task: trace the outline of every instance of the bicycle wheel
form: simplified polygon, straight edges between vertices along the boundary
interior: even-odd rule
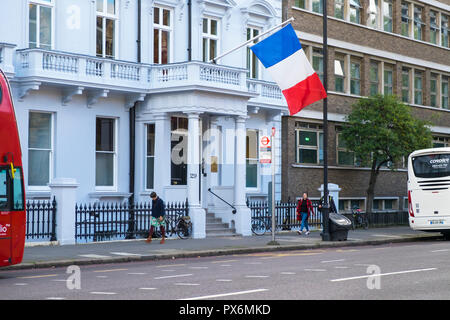
[[[264,235],[266,231],[266,227],[265,222],[260,219],[256,218],[251,220],[251,226],[252,232],[256,235],[261,236],[259,235]]]
[[[177,234],[180,239],[186,239],[191,236],[192,230],[192,224],[189,220],[189,222],[185,222],[184,220],[180,219],[177,224],[176,229]]]

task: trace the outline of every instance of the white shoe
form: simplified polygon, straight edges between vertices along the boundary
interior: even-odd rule
[[[310,232],[308,230],[305,234],[305,235],[309,235]]]
[[[303,233],[300,231],[298,231],[298,234],[301,235]]]

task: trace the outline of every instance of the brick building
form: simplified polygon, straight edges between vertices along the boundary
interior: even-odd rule
[[[450,120],[449,97],[450,59],[449,34],[450,0],[433,1],[429,0],[404,1],[400,0],[327,0],[328,24],[328,146],[329,182],[340,185],[339,210],[347,211],[355,205],[365,208],[370,169],[358,166],[352,153],[347,151],[344,144],[339,139],[339,131],[347,114],[351,111],[351,106],[357,99],[377,93],[386,94],[395,94],[412,107],[413,114],[419,118],[431,120],[435,147],[450,146]],[[282,117],[282,190],[283,200],[294,199],[300,196],[303,191],[308,191],[312,199],[320,197],[318,189],[323,183],[323,127],[322,102],[317,102],[291,117]],[[319,76],[323,77],[322,24],[323,0],[283,0],[283,20],[294,16],[293,26],[311,63]],[[385,168],[380,172],[375,191],[374,210],[402,210],[406,208],[407,182],[407,172],[405,164],[395,171]]]

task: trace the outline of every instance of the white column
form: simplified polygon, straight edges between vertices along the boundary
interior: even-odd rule
[[[155,128],[155,153],[154,176],[154,189],[157,194],[161,196],[162,199],[165,199],[165,195],[164,191],[166,186],[170,186],[171,168],[171,127],[170,116],[166,113],[154,114]],[[147,143],[145,139],[143,143]]]
[[[282,136],[281,127],[281,123],[282,113],[274,115],[272,122],[272,126],[275,127],[275,136],[274,140],[275,144],[274,152],[275,162],[275,200],[277,201],[281,200],[281,186],[282,188],[281,181],[281,134]]]
[[[235,120],[235,173],[234,204],[237,211],[234,218],[235,222],[236,232],[244,236],[247,236],[251,235],[251,213],[246,204],[246,131],[245,122],[246,117],[242,116],[238,116]]]
[[[217,118],[211,118],[210,122],[210,126],[207,137],[209,143],[206,149],[206,154],[205,154],[207,166],[208,170],[207,169],[209,185],[212,188],[218,186],[219,180],[219,172],[211,172],[212,160],[215,156],[217,169],[218,169],[219,165],[219,146],[220,146],[219,142],[220,134],[218,128],[218,123]],[[214,207],[214,199],[208,192],[208,207]]]
[[[193,238],[206,238],[206,215],[205,211],[201,206],[199,199],[200,175],[201,173],[199,169],[200,159],[200,142],[199,113],[188,113],[188,135],[187,158],[187,181],[188,191],[189,211],[193,224]]]
[[[73,244],[75,243],[75,217],[76,193],[79,185],[74,178],[55,178],[49,185],[51,192],[51,200],[54,196],[57,204],[56,223],[56,236],[60,245]]]

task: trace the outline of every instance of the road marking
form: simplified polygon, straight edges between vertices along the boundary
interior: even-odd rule
[[[338,262],[345,261],[345,259],[338,259],[336,260],[331,260],[325,261],[321,261],[321,263],[329,263]]]
[[[324,272],[328,270],[324,269],[304,269],[304,271],[319,272]]]
[[[347,269],[350,267],[344,266],[336,266],[333,268],[340,269]]]
[[[235,292],[220,294],[204,296],[190,298],[178,299],[179,300],[198,300],[214,298],[230,296],[235,295],[249,294],[254,293],[268,291],[268,289],[254,289],[256,290],[251,290]]]
[[[108,278],[108,276],[97,276],[97,278]]]
[[[217,282],[232,282],[232,280],[230,279],[216,279]]]
[[[13,285],[18,286],[25,286],[29,284],[25,283],[16,283]]]
[[[143,256],[140,254],[130,253],[124,252],[110,252],[110,254],[122,256]]]
[[[434,253],[437,252],[443,252],[450,251],[450,249],[439,249],[441,250],[436,250],[430,251]]]
[[[381,237],[396,238],[401,238],[401,236],[394,235],[378,234],[372,234],[371,236],[377,237]]]
[[[243,264],[252,265],[259,265],[263,263],[261,262],[246,262]]]
[[[49,297],[45,299],[49,300],[64,300],[67,298],[59,297]]]
[[[171,265],[166,265],[156,266],[156,268],[172,267],[181,266],[185,266],[185,264],[175,264]]]
[[[77,255],[81,257],[92,258],[96,258],[100,259],[105,258],[111,258],[111,256],[100,255],[94,254],[86,254],[82,255]]]
[[[46,275],[30,276],[18,277],[18,279],[32,279],[41,278],[54,277],[59,275],[57,274],[49,274],[51,275]]]
[[[429,268],[425,269],[422,269],[410,270],[394,272],[389,273],[377,274],[372,274],[361,276],[352,277],[329,280],[332,282],[337,282],[350,280],[361,279],[370,277],[391,275],[402,274],[418,272],[430,271],[437,270],[437,268]]]
[[[188,267],[191,269],[208,269],[208,267],[200,266],[196,267]]]
[[[175,285],[180,286],[198,286],[201,284],[195,283],[175,283]]]
[[[90,292],[91,294],[102,295],[114,295],[118,293],[113,292]]]
[[[262,260],[269,259],[285,257],[301,256],[305,256],[318,255],[323,254],[320,252],[316,252],[318,253],[294,253],[276,254],[271,255],[273,256],[258,258]]]
[[[170,269],[167,269],[163,270],[160,271],[164,272],[173,272],[176,270]]]
[[[248,278],[267,278],[270,276],[262,275],[249,275],[244,277]]]
[[[168,276],[156,277],[154,278],[155,280],[162,279],[175,278],[180,277],[184,277],[191,276],[194,274],[183,274],[179,275],[174,275]]]
[[[223,265],[219,265],[222,267],[231,267],[232,265],[225,264]]]
[[[221,260],[219,261],[213,261],[210,263],[221,263],[232,262],[239,261],[237,260]]]
[[[129,269],[110,269],[106,270],[100,270],[92,271],[95,273],[113,272],[120,271],[126,271]]]
[[[145,275],[148,273],[128,273],[128,275]]]
[[[293,272],[282,272],[279,274],[286,275],[294,275],[297,273]]]
[[[141,290],[155,290],[158,288],[138,288]]]
[[[353,249],[349,249],[345,250],[341,249],[337,249],[339,250],[336,250],[336,252],[356,252],[360,250]]]

